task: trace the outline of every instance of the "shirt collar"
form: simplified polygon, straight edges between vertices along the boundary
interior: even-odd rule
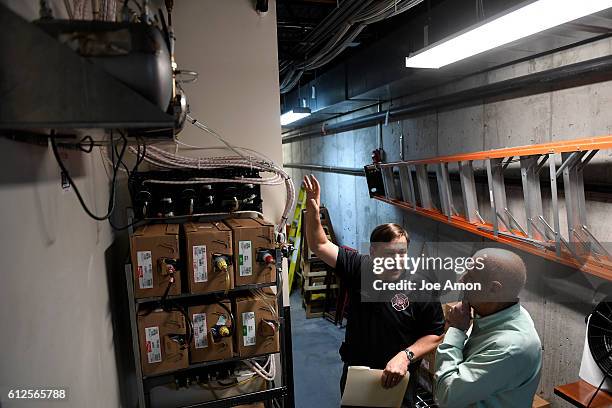
[[[474,326],[479,330],[486,330],[496,326],[507,321],[511,320],[516,317],[520,314],[520,303],[517,303],[505,309],[499,311],[493,314],[483,317],[476,314],[474,320]]]

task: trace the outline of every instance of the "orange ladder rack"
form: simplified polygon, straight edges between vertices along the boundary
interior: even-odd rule
[[[608,280],[612,280],[612,257],[609,252],[593,235],[589,229],[587,221],[583,175],[584,168],[599,150],[612,149],[612,136],[597,137],[486,151],[416,160],[387,163],[376,163],[365,167],[370,197],[484,237],[560,263]],[[504,172],[513,162],[520,162],[521,179],[527,224],[522,226],[507,207]],[[491,215],[489,222],[481,216],[474,174],[474,161],[482,161],[486,169]],[[543,213],[540,174],[548,162],[551,195],[552,219],[550,223]],[[448,167],[452,163],[457,164],[461,188],[463,209],[462,215],[455,209]],[[562,175],[568,228],[566,238],[560,232],[559,199],[557,189],[557,179]],[[439,208],[434,203],[428,170],[431,166],[435,168]],[[557,157],[561,163],[557,169]]]

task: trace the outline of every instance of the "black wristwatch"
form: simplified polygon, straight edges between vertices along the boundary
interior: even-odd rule
[[[414,361],[415,357],[414,353],[408,348],[407,348],[403,350],[406,354],[409,361],[409,366]]]

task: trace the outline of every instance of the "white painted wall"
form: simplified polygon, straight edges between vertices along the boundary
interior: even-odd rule
[[[0,256],[3,260],[0,289],[0,320],[4,332],[0,339],[0,383],[2,407],[27,406],[5,401],[7,388],[68,387],[69,399],[62,407],[97,407],[104,408],[118,406],[118,388],[104,251],[112,244],[112,234],[107,223],[95,223],[84,214],[72,191],[64,192],[60,185],[60,173],[52,155],[47,148],[0,139],[0,149],[3,153],[0,189],[2,239],[0,247]],[[82,167],[77,183],[91,207],[99,214],[104,213],[108,197],[108,181],[99,157],[96,153],[88,156],[78,154],[70,155],[69,162],[75,167]],[[49,403],[39,403],[40,407],[60,405]]]
[[[173,19],[177,41],[176,48],[176,59],[181,69],[198,71],[200,77],[196,83],[185,85],[192,116],[207,124],[232,144],[260,151],[282,166],[279,100],[275,1],[270,1],[268,13],[261,15],[255,11],[254,2],[250,0],[215,1],[211,0],[182,0],[175,3]],[[273,222],[278,222],[284,205],[284,187],[263,187],[265,215]],[[178,138],[188,143],[203,146],[218,146],[222,144],[212,136],[188,124]],[[220,153],[207,151],[201,154]]]
[[[97,223],[86,216],[72,191],[64,192],[60,185],[60,172],[49,148],[20,143],[0,138],[0,150],[3,154],[0,175],[0,225],[2,229],[0,256],[3,261],[0,288],[0,321],[3,333],[0,339],[0,404],[3,408],[32,406],[27,402],[6,402],[6,393],[9,388],[31,388],[68,387],[68,399],[65,403],[37,402],[37,407],[94,407],[105,408],[119,406],[119,387],[116,367],[105,260],[105,252],[112,243],[113,236],[108,223]],[[68,164],[85,199],[96,213],[104,214],[108,200],[108,180],[97,150],[89,155],[75,153],[68,156]],[[37,17],[38,1],[1,0],[29,21]],[[52,6],[56,16],[63,16],[63,1],[53,1]]]
[[[3,331],[0,341],[0,392],[10,387],[27,388],[58,386],[69,388],[69,400],[62,407],[94,407],[106,408],[119,406],[120,387],[115,360],[105,254],[114,238],[108,224],[93,222],[84,214],[73,193],[61,191],[59,171],[49,149],[43,146],[27,145],[0,138],[0,149],[3,153],[0,176],[0,226],[2,230],[0,256],[3,261],[0,288],[0,321]],[[217,130],[232,143],[260,150],[281,164],[275,6],[272,0],[268,15],[260,16],[254,11],[252,2],[246,0],[216,1],[182,0],[175,5],[178,60],[182,68],[200,71],[200,81],[187,88],[193,114]],[[70,154],[70,165],[79,168],[77,182],[90,206],[98,213],[104,212],[108,198],[108,180],[97,151],[92,155]],[[282,186],[264,190],[265,210],[267,217],[277,222],[282,210],[285,194]],[[0,0],[29,20],[37,17],[38,1]],[[211,138],[188,126],[181,136],[187,143],[217,145]],[[56,16],[64,16],[63,1],[55,0],[51,3]],[[0,396],[1,407],[26,406],[8,403]],[[36,403],[38,407],[61,406],[56,404]]]

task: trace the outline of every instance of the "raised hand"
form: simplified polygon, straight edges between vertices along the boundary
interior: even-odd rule
[[[320,185],[318,181],[314,175],[306,175],[303,180],[305,190],[307,195],[306,200],[307,207],[314,210],[318,211],[320,204]]]

